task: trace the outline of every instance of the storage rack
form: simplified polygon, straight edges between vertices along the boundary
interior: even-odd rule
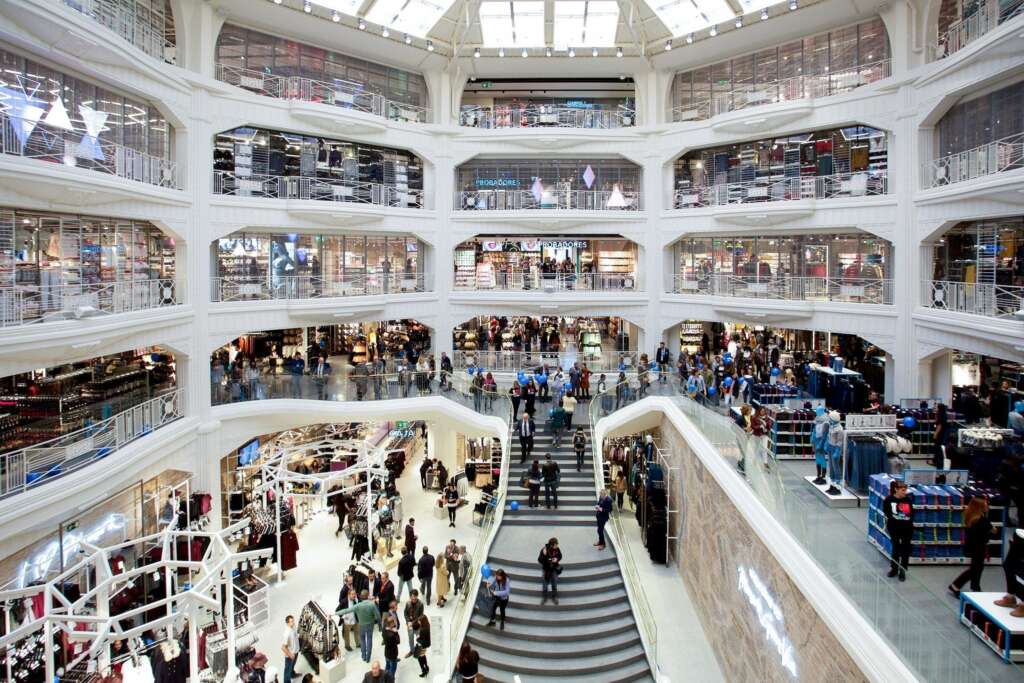
[[[700,322],[687,321],[680,324],[680,348],[690,354],[698,352],[701,348],[703,333],[703,324]]]
[[[1000,607],[994,601],[1002,597],[1002,593],[968,592],[960,592],[960,622],[965,626],[1006,662],[1024,662],[1024,620],[1010,615],[1012,608]]]
[[[814,450],[811,438],[814,425],[814,412],[804,410],[800,407],[793,407],[774,405],[765,405],[770,427],[769,432],[769,449],[776,459],[785,460],[809,460],[814,458]],[[782,419],[778,417],[780,413],[784,415]],[[798,398],[796,402],[803,404]]]
[[[959,485],[925,486],[911,484],[911,490],[916,516],[910,564],[967,564],[970,560],[963,555],[964,528],[962,522],[963,512],[968,501]],[[893,477],[882,474],[871,475],[868,516],[868,541],[884,554],[891,555],[891,540],[885,528],[885,516],[881,506],[889,491],[889,485]],[[994,528],[1005,529],[1007,513],[1006,505],[995,503],[1002,500],[996,495],[990,495],[990,518]],[[1001,563],[1003,542],[1002,537],[989,541],[989,557],[985,564],[996,565]],[[948,502],[937,504],[927,504],[928,496],[934,501],[948,498]]]

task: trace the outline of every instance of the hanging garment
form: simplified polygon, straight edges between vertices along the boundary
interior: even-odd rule
[[[281,568],[283,572],[297,567],[297,554],[299,547],[297,536],[294,531],[289,529],[281,535],[281,551],[282,555],[281,562]]]
[[[143,657],[136,663],[131,660],[124,662],[121,669],[122,683],[155,683],[153,671],[149,659]]]

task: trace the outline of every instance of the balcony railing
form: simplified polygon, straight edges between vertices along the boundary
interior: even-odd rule
[[[891,61],[886,59],[843,70],[817,75],[800,76],[752,85],[737,85],[729,92],[715,93],[710,98],[672,109],[672,121],[677,122],[707,119],[717,115],[761,105],[816,98],[845,93],[891,76]]]
[[[139,13],[127,11],[124,0],[63,0],[64,5],[88,17],[112,31],[140,50],[154,58],[171,63],[175,63],[175,45],[167,40],[164,27],[155,27],[141,17]],[[149,10],[143,10],[147,15]]]
[[[567,190],[545,191],[538,196],[530,190],[471,190],[454,193],[454,205],[457,210],[486,210],[509,211],[544,209],[550,210],[613,211],[637,211],[642,209],[640,193],[634,191],[602,190]]]
[[[674,207],[678,209],[739,204],[883,195],[887,194],[887,170],[838,174],[827,176],[789,177],[776,180],[758,179],[742,182],[726,183],[676,190],[674,197]]]
[[[533,271],[512,270],[512,271],[495,271],[493,282],[482,282],[475,278],[468,282],[455,282],[454,291],[521,291],[542,290],[546,292],[583,291],[636,291],[636,273],[544,273]]]
[[[890,306],[893,302],[892,279],[858,278],[791,277],[716,275],[700,276],[693,274],[677,274],[673,277],[672,293],[782,300],[883,304]]]
[[[338,280],[315,276],[264,277],[242,278],[212,278],[211,302],[224,302],[260,300],[303,300],[422,292],[426,290],[426,276],[423,272],[405,273],[350,275]]]
[[[106,457],[139,438],[182,417],[184,413],[184,392],[178,388],[115,414],[109,418],[52,440],[0,455],[0,498],[22,493],[67,475]]]
[[[362,112],[390,120],[411,123],[426,123],[430,114],[427,108],[390,100],[381,95],[366,91],[361,84],[347,81],[328,82],[295,76],[278,76],[255,70],[221,64],[216,64],[216,76],[218,80],[237,86],[264,96],[280,99],[319,103]]]
[[[125,146],[92,138],[80,131],[71,131],[50,127],[45,124],[0,113],[0,141],[3,153],[74,167],[82,168],[160,187],[178,188],[176,163]],[[36,129],[44,126],[46,132],[42,134]]]
[[[935,59],[941,59],[954,54],[996,28],[1003,22],[1020,13],[1024,7],[1024,0],[986,0],[976,5],[976,11],[952,25],[938,37],[938,43],[935,49]]]
[[[992,317],[1010,317],[1024,312],[1024,287],[994,284],[926,280],[922,282],[923,305],[929,308]]]
[[[500,107],[496,108],[480,106],[464,109],[460,113],[460,126],[487,129],[532,128],[612,129],[635,126],[636,118],[635,110],[626,107],[613,110],[583,109],[551,105],[529,105],[521,107]]]
[[[923,170],[925,188],[932,188],[961,182],[1017,169],[1024,168],[1024,131],[962,152],[938,158],[925,164]]]
[[[214,171],[214,194],[244,197],[326,201],[406,208],[423,208],[423,192],[391,185],[335,179],[297,176],[251,175],[241,176],[231,172]]]
[[[157,279],[74,285],[20,285],[16,287],[0,288],[0,327],[18,326],[29,323],[90,317],[102,314],[120,314],[183,304],[174,279]]]
[[[551,369],[571,367],[573,363],[585,364],[592,372],[617,373],[620,369],[632,372],[637,368],[638,353],[631,351],[620,352],[584,348],[583,350],[537,351],[476,350],[459,350],[454,352],[453,367],[463,370],[472,366],[494,372],[517,372],[521,370],[529,370],[546,365]],[[591,377],[591,384],[596,386],[596,377]]]

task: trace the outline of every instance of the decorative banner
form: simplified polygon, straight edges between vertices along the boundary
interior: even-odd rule
[[[73,128],[63,101],[60,97],[56,97],[52,104],[49,112],[43,122],[47,125],[69,131],[73,130]]]
[[[531,188],[531,193],[538,204],[542,201],[543,191],[543,186],[541,182],[541,178],[537,176],[534,181]]]
[[[585,183],[587,189],[591,189],[595,180],[596,180],[596,175],[593,170],[589,163],[582,176]]]
[[[20,144],[19,154],[23,153],[26,142],[32,134],[44,112],[40,107],[30,104],[29,97],[25,94],[9,88],[0,88],[0,93],[6,96],[5,103],[8,107],[6,113],[11,119],[11,127]]]
[[[109,116],[108,113],[97,111],[85,105],[79,105],[79,110],[86,129],[87,135],[97,139],[103,130],[105,123]]]

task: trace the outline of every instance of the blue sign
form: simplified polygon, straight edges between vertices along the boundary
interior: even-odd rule
[[[520,180],[513,178],[478,178],[475,185],[479,188],[519,187]]]
[[[594,109],[595,105],[593,103],[581,100],[567,100],[564,106],[567,108],[578,109]]]

